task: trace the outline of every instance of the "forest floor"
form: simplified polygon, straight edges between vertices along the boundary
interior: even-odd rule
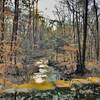
[[[54,82],[55,83],[49,82],[39,84],[32,82],[34,83],[29,83],[33,81],[31,79],[30,82],[24,82],[24,84],[22,83],[18,84],[20,83],[16,82],[17,80],[21,80],[23,78],[21,77],[16,77],[16,80],[15,79],[15,78],[11,76],[9,78],[9,75],[6,75],[6,80],[4,77],[5,72],[6,68],[10,67],[9,74],[10,72],[14,73],[11,75],[15,75],[16,74],[15,71],[14,66],[11,67],[9,61],[6,61],[6,65],[5,62],[3,65],[1,62],[0,67],[0,84],[3,85],[6,83],[6,87],[5,89],[1,87],[0,91],[1,93],[5,91],[6,89],[19,88],[23,88],[21,89],[28,88],[28,89],[34,87],[34,89],[38,89],[39,90],[43,89],[43,90],[47,88],[48,89],[58,87],[69,87],[74,84],[81,84],[79,83],[84,84],[99,84],[100,86],[100,62],[94,61],[95,60],[91,61],[87,61],[86,63],[86,67],[89,71],[90,72],[83,75],[85,76],[75,75],[75,74],[71,76],[69,76],[67,75],[73,72],[75,72],[76,68],[76,60],[74,56],[73,58],[74,54],[71,54],[71,55],[67,53],[66,55],[60,54],[60,53],[56,55],[55,51],[53,54],[53,59],[52,57],[48,57],[47,54],[51,55],[51,54],[48,53],[48,50],[40,50],[43,51],[46,53],[46,57],[44,53],[43,56],[40,57],[38,57],[38,59],[35,58],[35,61],[39,61],[38,60],[44,58],[47,60],[51,59],[55,62],[53,66],[52,66],[55,70],[59,70],[59,72],[63,73],[62,78]],[[29,69],[26,69],[25,73],[22,74],[26,74],[28,72],[33,75],[33,73],[38,71],[38,66],[35,66],[34,64],[34,60],[32,57],[31,61],[32,63],[30,66],[28,63],[26,67]],[[17,66],[20,71],[21,74],[24,68],[25,68],[20,60],[19,58],[17,65]],[[6,55],[7,55],[9,55],[9,51],[8,54],[7,53],[7,52],[6,51]],[[20,59],[20,55],[19,53],[19,57]],[[56,58],[57,55],[57,60]],[[43,85],[46,84],[45,86]]]

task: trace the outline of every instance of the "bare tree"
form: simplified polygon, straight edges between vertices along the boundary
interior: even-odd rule
[[[1,52],[0,55],[0,62],[3,63],[3,53],[4,41],[4,12],[5,0],[1,0],[0,2],[1,14],[1,28],[0,26],[1,34],[1,38],[0,42],[1,40],[0,47]]]
[[[17,38],[18,24],[18,20],[19,6],[19,0],[15,0],[14,4],[15,4],[14,18],[13,21],[13,29],[11,41],[11,55],[10,59],[11,63],[14,63],[12,64],[16,65],[16,50],[17,42]]]
[[[86,49],[87,35],[87,26],[88,12],[88,0],[85,0],[84,3],[85,11],[84,9],[84,13],[83,17],[84,15],[83,21],[83,25],[84,23],[83,28],[83,42],[82,55],[82,61],[81,70],[84,74],[85,67],[86,53]]]
[[[96,59],[99,60],[99,56],[100,48],[99,47],[100,41],[99,28],[98,15],[98,8],[96,4],[96,1],[94,0],[93,1],[95,12],[96,25],[96,45],[95,43],[96,47]]]

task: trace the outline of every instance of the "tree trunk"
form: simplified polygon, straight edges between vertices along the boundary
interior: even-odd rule
[[[31,1],[29,0],[29,16],[28,29],[28,34],[27,35],[29,40],[30,46],[29,50],[30,49],[32,49],[33,39],[33,37],[31,29],[31,20],[32,16],[31,9]]]
[[[83,22],[84,26],[83,27],[83,44],[82,57],[82,62],[81,69],[83,73],[85,68],[86,52],[86,48],[87,36],[87,24],[88,10],[88,0],[85,0],[85,6],[84,17]]]
[[[0,56],[0,62],[3,63],[4,62],[3,59],[4,59],[3,54],[4,41],[4,12],[5,0],[2,0],[1,3],[1,41],[0,45],[1,49]]]
[[[35,10],[34,6],[35,2],[34,4],[35,1],[33,0],[33,39],[34,49],[35,47],[35,14],[34,10]]]
[[[95,10],[96,22],[96,59],[99,60],[99,48],[100,50],[99,46],[100,40],[99,41],[100,38],[99,33],[99,29],[98,16],[98,10],[96,5],[96,1],[94,0],[93,1]]]
[[[76,11],[76,20],[77,28],[77,32],[78,42],[78,46],[79,54],[78,52],[79,56],[79,62],[81,65],[81,46],[80,37],[79,24],[78,19],[78,15]]]
[[[78,63],[76,67],[77,67],[76,72],[77,73],[83,75],[86,70],[85,66],[86,54],[86,49],[87,35],[87,24],[88,10],[88,0],[85,0],[84,4],[85,10],[84,8],[83,19],[83,42],[82,51],[81,49],[80,36],[79,31],[78,18],[77,14],[76,12],[76,17],[77,29],[78,39],[78,43],[79,47],[78,45],[79,51],[78,53],[77,51],[77,58],[78,62],[76,63]]]
[[[14,14],[13,27],[12,37],[11,42],[11,55],[10,60],[12,65],[12,62],[15,66],[16,64],[16,47],[17,43],[16,45],[17,40],[17,36],[18,24],[18,17],[19,7],[18,9],[19,5],[19,0],[15,0],[15,10]]]
[[[39,21],[38,8],[38,0],[36,0],[36,23],[35,21],[36,25],[35,29],[36,35],[36,43],[39,47],[40,41],[40,35],[38,31],[38,29],[39,25],[38,27]]]

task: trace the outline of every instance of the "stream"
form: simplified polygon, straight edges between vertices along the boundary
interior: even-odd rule
[[[53,66],[48,66],[48,60],[44,59],[40,59],[40,60],[35,62],[35,65],[39,67],[39,72],[38,73],[34,73],[33,77],[32,77],[36,82],[40,83],[46,81],[51,81],[49,82],[59,80],[61,76],[60,77],[59,71],[54,69]]]

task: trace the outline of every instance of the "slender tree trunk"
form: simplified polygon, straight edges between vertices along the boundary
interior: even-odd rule
[[[1,41],[0,45],[1,49],[0,58],[0,62],[3,63],[4,62],[3,59],[4,59],[3,54],[4,41],[4,12],[5,0],[2,0],[1,3]]]
[[[15,10],[14,14],[13,27],[12,37],[11,42],[11,55],[10,59],[11,63],[12,64],[16,65],[16,48],[17,42],[16,44],[17,40],[17,36],[18,24],[18,17],[19,7],[18,9],[19,5],[19,0],[15,0]]]
[[[79,62],[81,65],[81,46],[80,37],[79,24],[78,19],[78,15],[76,11],[76,18],[77,30],[77,34],[78,40],[78,44],[79,56]]]
[[[73,13],[72,11],[73,15],[73,33],[74,35],[73,34],[74,42],[75,44],[75,15],[74,8],[73,9]],[[73,0],[73,4],[72,2],[73,8],[74,6],[74,0]]]
[[[87,36],[87,21],[88,17],[87,19],[88,15],[88,0],[85,0],[85,9],[84,14],[84,18],[83,22],[84,20],[83,25],[84,23],[83,30],[83,44],[82,57],[82,62],[81,69],[83,73],[85,68],[86,52],[86,48]]]
[[[96,22],[96,59],[99,60],[99,54],[100,56],[99,51],[100,47],[99,49],[100,39],[99,41],[100,38],[99,33],[99,29],[98,16],[98,12],[96,4],[96,2],[97,1],[93,0],[95,10]]]
[[[40,39],[40,35],[38,31],[38,26],[39,28],[38,23],[39,19],[38,10],[38,0],[36,0],[36,25],[35,29],[36,33],[36,42],[39,47]]]
[[[31,9],[31,1],[29,0],[29,16],[28,29],[28,34],[27,34],[30,44],[30,49],[32,49],[33,39],[33,37],[31,29],[31,20],[32,16]]]
[[[33,0],[33,43],[35,48],[35,11],[34,13],[35,8],[34,7],[35,1]]]

